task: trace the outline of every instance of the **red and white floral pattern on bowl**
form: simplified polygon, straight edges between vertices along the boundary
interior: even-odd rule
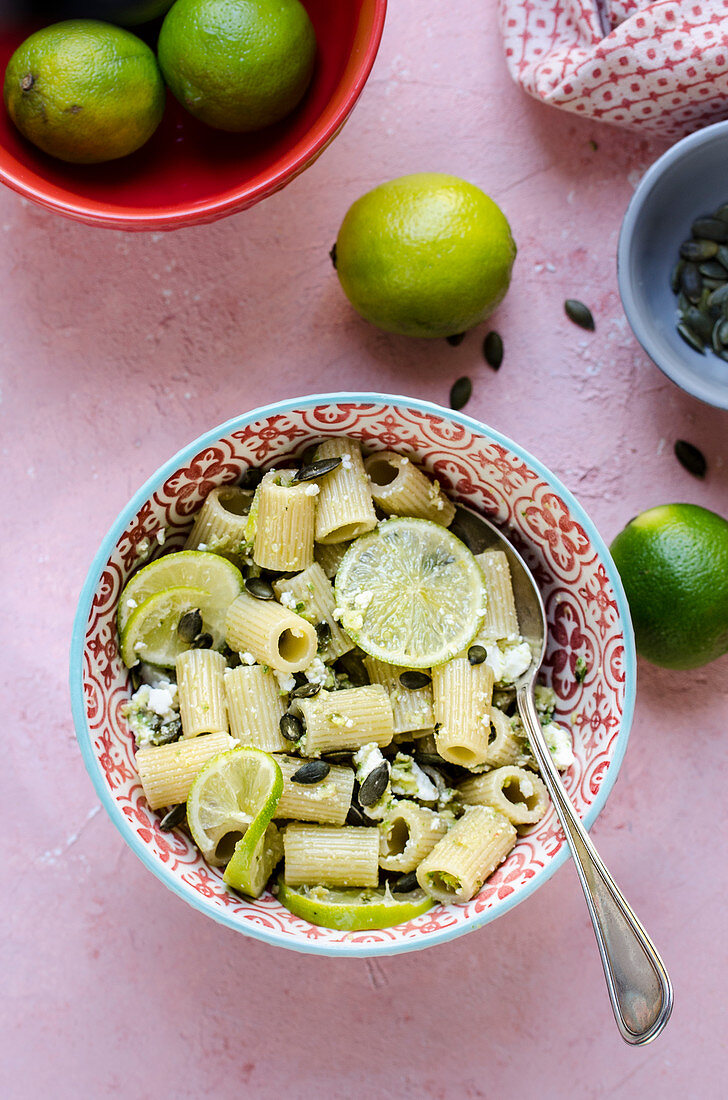
[[[284,455],[300,454],[313,440],[344,434],[360,440],[366,449],[394,449],[414,457],[439,478],[448,493],[506,527],[532,567],[544,597],[550,629],[544,672],[558,695],[557,719],[573,730],[576,762],[563,779],[582,817],[594,806],[613,760],[620,761],[631,715],[631,685],[626,684],[625,653],[632,653],[630,630],[620,616],[615,588],[608,573],[614,568],[584,528],[590,522],[577,506],[567,504],[556,485],[486,429],[460,415],[425,405],[406,406],[406,399],[338,400],[328,403],[319,398],[272,407],[251,419],[243,417],[155,486],[118,538],[95,588],[87,620],[82,671],[84,722],[78,732],[90,769],[117,826],[154,872],[198,909],[242,931],[284,946],[333,954],[377,954],[420,947],[465,932],[500,914],[544,878],[565,843],[553,810],[519,844],[472,901],[465,904],[439,906],[404,925],[376,931],[342,932],[313,926],[289,913],[270,893],[251,903],[227,888],[219,871],[207,865],[184,834],[159,830],[160,814],[149,810],[135,770],[133,739],[120,712],[130,693],[128,674],[119,657],[115,623],[117,601],[126,581],[139,560],[160,551],[160,532],[164,532],[164,550],[181,547],[196,509],[211,488],[236,481],[247,466],[268,464]],[[576,656],[585,655],[588,671],[583,684],[575,679]]]

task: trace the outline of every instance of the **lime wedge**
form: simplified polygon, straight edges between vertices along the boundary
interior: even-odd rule
[[[216,596],[203,589],[181,586],[168,588],[149,597],[134,610],[120,636],[120,650],[122,658],[127,667],[131,667],[140,660],[167,668],[174,667],[177,655],[190,648],[190,644],[181,638],[177,629],[182,616],[190,611],[199,610],[203,621],[202,632],[211,634],[213,648],[219,648],[224,642],[224,627],[227,604],[220,605]]]
[[[216,554],[200,551],[191,550],[171,553],[146,565],[132,576],[121,595],[118,607],[118,629],[121,636],[136,607],[155,594],[171,587],[189,587],[202,589],[215,596],[219,604],[227,609],[243,588],[243,579],[239,569],[228,560]]]
[[[249,827],[244,836],[237,844],[223,876],[226,883],[241,892],[255,898],[262,894],[266,884],[275,867],[282,858],[284,853],[282,836],[275,824],[259,827],[257,818]]]
[[[187,801],[187,820],[193,838],[207,862],[214,866],[224,866],[238,854],[238,844],[250,837],[242,848],[233,869],[237,881],[229,883],[243,890],[242,882],[251,883],[260,876],[259,868],[265,861],[266,831],[283,790],[283,780],[279,765],[271,755],[259,749],[245,746],[236,748],[217,755],[202,768],[191,787]],[[268,846],[273,848],[274,840],[270,836]]]
[[[347,931],[384,928],[403,923],[425,912],[434,904],[433,899],[419,889],[403,894],[395,895],[384,888],[372,888],[368,889],[346,888],[333,889],[320,886],[300,886],[294,887],[287,885],[281,876],[278,883],[278,900],[294,914],[316,925]]]
[[[341,561],[334,583],[342,627],[362,650],[379,660],[408,668],[428,668],[444,663],[468,647],[477,633],[485,611],[485,592],[481,572],[472,554],[460,540],[441,525],[422,519],[398,517],[381,522],[375,531],[356,539]]]

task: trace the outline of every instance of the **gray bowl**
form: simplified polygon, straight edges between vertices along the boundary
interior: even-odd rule
[[[690,234],[692,221],[698,216],[711,213],[728,200],[728,120],[692,134],[677,143],[653,164],[639,183],[623,220],[618,249],[618,280],[624,310],[635,335],[654,363],[674,382],[688,393],[716,407],[728,410],[728,364],[708,350],[703,355],[689,347],[676,331],[676,298],[670,287],[670,274],[677,260],[680,245]]]

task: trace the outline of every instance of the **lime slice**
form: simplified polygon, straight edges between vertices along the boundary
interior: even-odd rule
[[[167,668],[174,667],[177,655],[190,648],[190,644],[181,638],[177,629],[182,616],[190,611],[199,610],[202,616],[202,633],[209,633],[212,638],[212,648],[218,648],[223,644],[225,635],[224,627],[227,603],[220,605],[216,596],[203,589],[182,586],[168,588],[149,597],[135,609],[120,636],[120,650],[122,658],[127,667],[132,667],[140,660]]]
[[[278,886],[278,900],[294,914],[316,925],[347,931],[384,928],[403,923],[425,912],[434,904],[433,899],[419,889],[403,894],[395,895],[385,888],[371,888],[367,889],[347,888],[333,889],[321,886],[300,886],[294,887],[287,885],[281,876]]]
[[[282,836],[275,824],[271,824],[259,826],[257,817],[251,824],[243,837],[237,844],[223,876],[226,883],[244,894],[257,898],[262,894],[266,884],[275,867],[282,858],[284,850]]]
[[[225,866],[236,853],[238,844],[251,832],[249,841],[233,868],[239,881],[245,878],[243,865],[246,860],[249,865],[247,882],[255,877],[256,868],[252,864],[265,858],[258,846],[265,834],[283,790],[283,780],[279,765],[271,755],[259,749],[245,746],[236,748],[217,755],[202,768],[191,786],[187,801],[187,820],[193,838],[207,862],[214,866]]]
[[[165,589],[182,586],[202,589],[215,596],[220,606],[227,608],[243,589],[243,579],[239,569],[228,560],[216,554],[192,550],[172,553],[150,563],[134,574],[127,584],[120,597],[118,609],[118,629],[121,636],[136,607],[151,596]]]
[[[408,668],[428,668],[444,663],[469,646],[479,629],[485,611],[485,592],[481,573],[472,554],[459,539],[441,525],[422,519],[397,517],[381,522],[376,530],[355,540],[343,558],[336,576],[335,585],[341,625],[361,649],[379,660]]]

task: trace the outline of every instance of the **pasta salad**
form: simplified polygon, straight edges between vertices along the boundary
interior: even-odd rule
[[[515,682],[532,664],[531,646],[520,634],[507,557],[496,549],[475,555],[450,530],[456,506],[409,456],[385,450],[364,456],[357,441],[336,437],[320,443],[309,460],[245,474],[240,484],[213,489],[197,513],[184,550],[164,555],[137,570],[124,589],[118,607],[120,650],[136,688],[123,712],[136,741],[136,767],[150,808],[162,812],[161,829],[187,828],[204,857],[236,890],[256,898],[268,887],[295,913],[314,922],[340,928],[381,927],[408,919],[437,902],[467,902],[548,808],[548,798],[515,709]],[[556,766],[565,770],[573,761],[570,732],[553,721],[555,696],[549,687],[536,687],[537,711]]]

